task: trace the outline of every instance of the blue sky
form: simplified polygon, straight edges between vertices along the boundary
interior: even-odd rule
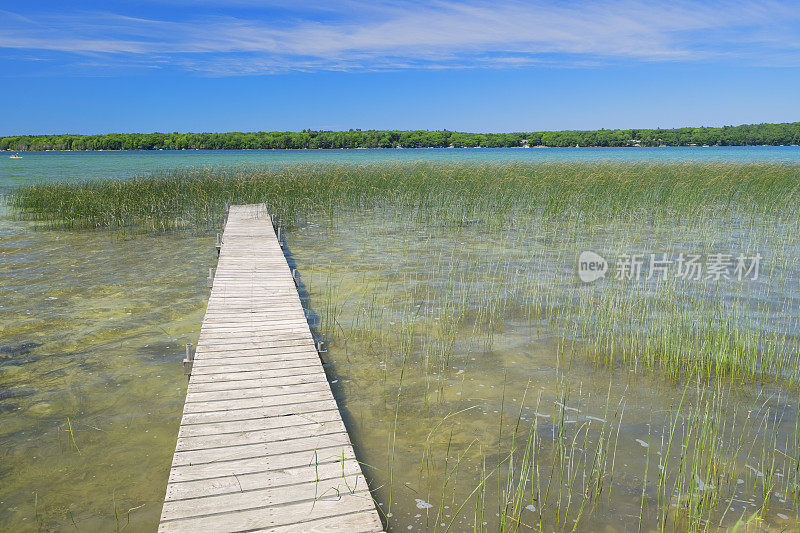
[[[232,0],[123,1],[6,3],[0,9],[0,134],[131,131],[231,131],[323,129],[446,129],[466,131],[510,131],[681,126],[800,121],[800,4],[782,2],[517,2],[451,1],[429,2],[309,2]]]

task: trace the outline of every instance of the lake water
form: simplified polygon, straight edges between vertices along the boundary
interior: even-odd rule
[[[742,331],[790,333],[776,349],[798,353],[798,229],[775,220],[740,228],[725,218],[654,230],[643,221],[588,228],[579,222],[557,229],[538,217],[518,217],[494,230],[475,223],[455,226],[401,216],[390,207],[363,213],[346,213],[333,220],[311,217],[287,232],[287,252],[301,273],[301,291],[312,325],[329,338],[326,371],[373,489],[392,530],[497,531],[503,519],[508,528],[560,530],[609,530],[654,530],[665,515],[678,528],[723,529],[763,508],[762,529],[797,528],[799,479],[795,458],[800,447],[797,398],[778,388],[722,385],[687,390],[660,374],[621,366],[608,371],[579,336],[601,325],[638,327],[638,323],[606,322],[610,308],[634,294],[653,327],[694,327],[695,315],[684,310],[708,304],[707,316],[738,320]],[[0,215],[0,530],[156,530],[186,388],[181,364],[183,344],[196,342],[208,295],[204,277],[216,261],[213,233],[126,234],[119,232],[42,230],[8,216]],[[23,160],[0,159],[0,186],[6,189],[37,181],[131,176],[178,167],[226,165],[282,165],[305,162],[446,161],[763,161],[800,163],[800,147],[698,148],[649,149],[477,149],[22,153]],[[759,250],[768,258],[780,257],[757,285],[699,283],[685,301],[675,287],[630,290],[621,284],[583,286],[575,281],[573,257],[577,244],[605,253],[624,246],[647,251],[687,252]],[[531,437],[537,468],[525,470],[524,447]],[[517,510],[498,509],[498,495],[519,499]],[[732,349],[749,339],[731,338]]]
[[[132,176],[167,169],[203,166],[236,165],[257,165],[280,166],[288,164],[325,162],[344,163],[431,161],[489,162],[586,161],[626,161],[677,162],[686,161],[785,162],[800,163],[800,147],[788,146],[784,147],[679,147],[657,148],[535,148],[412,149],[295,150],[229,150],[62,152],[22,152],[23,159],[11,159],[2,156],[11,152],[0,153],[0,188],[44,180],[57,179],[66,180]]]

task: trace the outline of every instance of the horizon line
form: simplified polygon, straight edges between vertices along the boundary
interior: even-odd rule
[[[445,128],[439,129],[396,129],[378,128],[320,129],[306,128],[299,130],[263,130],[239,131],[235,130],[219,131],[153,131],[149,132],[139,131],[110,131],[102,133],[71,133],[67,132],[55,133],[27,133],[1,134],[0,138],[21,137],[67,136],[126,135],[151,135],[155,134],[172,135],[234,134],[277,133],[281,134],[294,133],[338,133],[361,132],[443,132],[482,135],[491,135],[537,133],[588,132],[612,131],[653,130],[668,131],[686,129],[719,129],[752,126],[764,126],[771,125],[775,126],[800,124],[800,120],[796,121],[726,124],[718,126],[704,126],[690,125],[666,128],[658,127],[630,127],[579,129],[516,130],[487,132],[455,130]]]

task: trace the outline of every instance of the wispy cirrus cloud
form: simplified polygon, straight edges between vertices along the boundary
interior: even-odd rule
[[[59,62],[90,69],[143,67],[186,70],[217,76],[275,73],[284,71],[488,68],[513,68],[541,64],[572,66],[612,62],[671,61],[743,61],[753,64],[800,66],[800,13],[790,5],[779,3],[720,2],[710,3],[581,2],[577,3],[526,2],[442,1],[421,5],[409,2],[375,3],[307,4],[300,10],[289,3],[275,2],[266,7],[242,0],[236,6],[198,11],[191,6],[160,10],[153,4],[136,14],[93,11],[52,14],[0,12],[0,51],[23,53],[28,58],[58,53]]]

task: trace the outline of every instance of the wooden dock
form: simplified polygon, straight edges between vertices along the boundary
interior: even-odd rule
[[[383,531],[381,523],[323,369],[291,273],[264,205],[239,205],[230,208],[208,306],[197,345],[159,527],[161,532],[306,531],[333,531],[364,532]]]

